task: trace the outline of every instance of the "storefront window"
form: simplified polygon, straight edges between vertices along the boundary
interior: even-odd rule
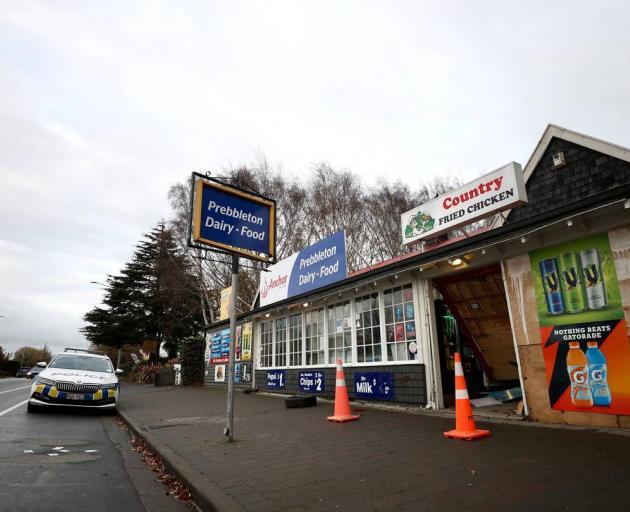
[[[286,366],[286,349],[287,319],[288,318],[285,317],[275,320],[275,349],[276,366]]]
[[[273,363],[272,359],[273,327],[273,322],[271,320],[267,321],[261,322],[260,327],[261,367],[271,367]]]
[[[289,366],[298,366],[302,365],[302,317],[301,313],[299,313],[289,317]]]
[[[355,299],[355,316],[356,328],[357,350],[357,362],[376,362],[382,360],[381,353],[381,337],[379,307],[378,293],[373,293]]]
[[[386,334],[387,356],[387,361],[399,361],[416,360],[418,348],[416,338],[415,315],[411,283],[401,287],[397,287],[384,291],[385,330]]]
[[[334,364],[337,359],[341,359],[344,363],[352,363],[352,346],[350,301],[345,301],[328,307],[327,317],[328,323],[328,338],[329,360],[330,364]]]
[[[305,343],[306,365],[321,365],[325,364],[325,346],[324,323],[325,316],[324,309],[307,311],[305,314]]]

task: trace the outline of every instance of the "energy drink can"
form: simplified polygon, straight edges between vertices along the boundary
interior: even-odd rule
[[[556,259],[552,258],[540,262],[539,266],[540,268],[547,309],[550,315],[554,315],[561,314],[565,312],[562,294],[560,287],[560,279]]]
[[[586,292],[587,306],[589,310],[595,310],[607,308],[607,299],[600,259],[599,252],[596,248],[585,250],[580,252],[580,260],[583,278]]]
[[[571,252],[567,252],[560,255],[559,261],[560,279],[565,305],[565,309],[567,313],[577,313],[586,310],[586,295],[584,289],[581,269],[576,253]]]

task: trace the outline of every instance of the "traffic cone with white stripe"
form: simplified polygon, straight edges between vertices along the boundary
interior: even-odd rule
[[[341,359],[337,359],[336,366],[336,381],[335,404],[334,415],[327,418],[329,421],[341,423],[359,419],[360,416],[356,415],[352,415],[348,395]]]
[[[456,439],[473,440],[480,438],[489,436],[491,431],[485,430],[477,429],[474,421],[471,404],[469,398],[461,361],[461,357],[459,353],[455,353],[455,387],[456,409],[456,429],[449,431],[443,433],[445,437]]]

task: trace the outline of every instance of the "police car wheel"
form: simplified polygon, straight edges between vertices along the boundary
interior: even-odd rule
[[[317,396],[292,396],[285,399],[285,404],[286,408],[293,408],[312,407],[317,405]]]
[[[40,407],[38,407],[33,405],[29,402],[27,405],[27,412],[31,413],[35,413],[40,411]]]

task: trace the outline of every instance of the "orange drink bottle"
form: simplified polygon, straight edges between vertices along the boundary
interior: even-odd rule
[[[591,390],[589,385],[588,368],[588,362],[585,354],[580,348],[580,342],[570,342],[566,360],[567,364],[567,369],[570,380],[571,390],[570,394],[572,403],[575,407],[586,408],[593,406],[593,400]]]

